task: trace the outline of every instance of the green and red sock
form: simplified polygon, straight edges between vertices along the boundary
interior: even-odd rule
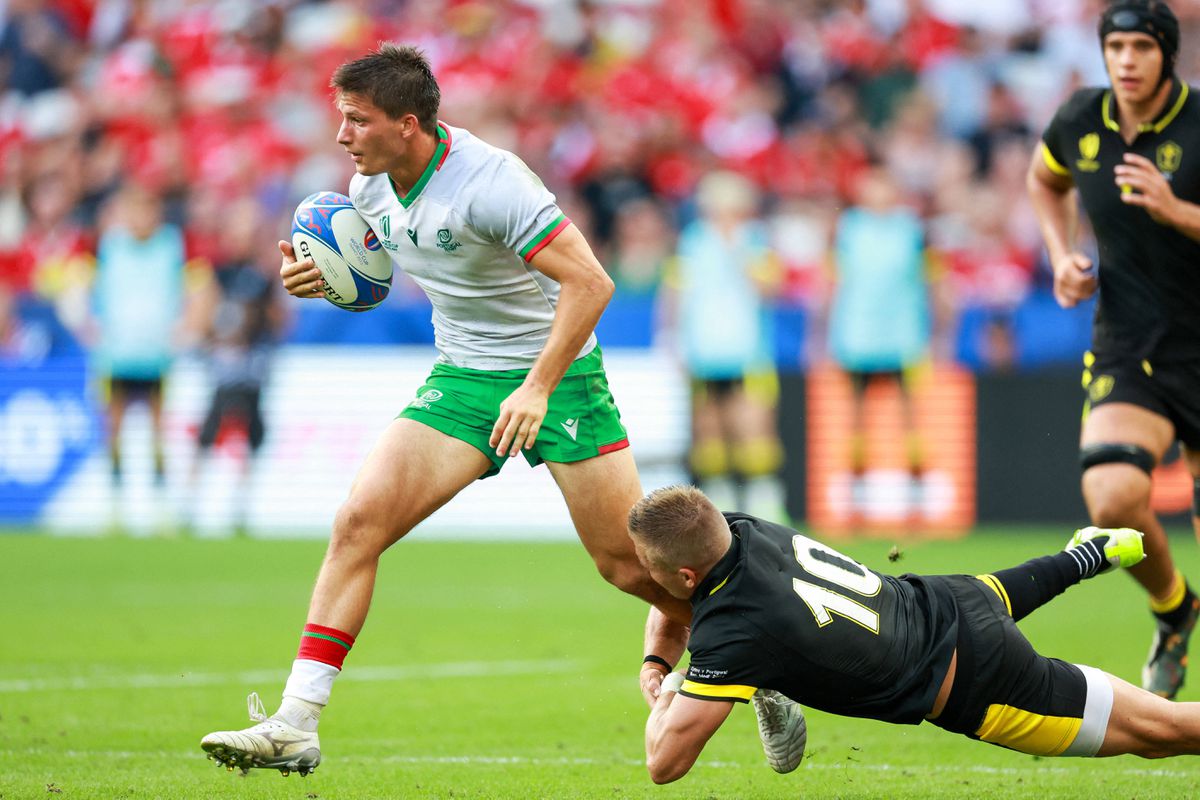
[[[309,623],[305,625],[296,658],[315,661],[341,669],[345,658],[355,642],[354,637],[342,631],[332,628]]]

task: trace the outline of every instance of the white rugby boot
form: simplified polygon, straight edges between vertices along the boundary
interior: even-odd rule
[[[256,692],[252,692],[247,699],[249,717],[258,724],[239,731],[222,731],[210,733],[202,739],[201,746],[211,759],[231,770],[239,767],[244,775],[251,768],[278,769],[285,778],[294,770],[305,777],[318,766],[321,760],[319,740],[316,731],[304,731],[276,717],[268,717]]]
[[[799,704],[774,690],[759,688],[751,698],[757,719],[760,738],[768,763],[774,771],[783,774],[796,770],[803,758],[807,739],[806,720]]]

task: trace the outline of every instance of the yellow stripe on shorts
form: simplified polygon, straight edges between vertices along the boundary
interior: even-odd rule
[[[977,578],[994,591],[1004,603],[1009,615],[1012,616],[1012,612],[1011,603],[1006,591],[1000,581],[990,574],[976,576]]]
[[[995,704],[989,706],[982,724],[975,734],[980,740],[1004,746],[1027,754],[1045,756],[1056,756],[1062,754],[1074,741],[1082,725],[1082,718],[1045,716],[1006,705]]]
[[[733,700],[745,702],[749,700],[756,691],[756,687],[741,685],[717,685],[697,683],[686,679],[681,686],[680,692],[685,694],[703,698]]]

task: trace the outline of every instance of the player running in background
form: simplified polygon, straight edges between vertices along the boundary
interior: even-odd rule
[[[651,493],[630,511],[630,533],[649,572],[676,597],[691,599],[693,614],[688,671],[665,678],[646,725],[647,767],[656,784],[684,776],[738,701],[761,704],[766,691],[830,713],[916,725],[927,719],[946,730],[1027,753],[1044,756],[1106,756],[1131,753],[1148,758],[1200,753],[1200,704],[1171,702],[1092,668],[1038,655],[1014,623],[1073,585],[1115,565],[1129,567],[1144,558],[1139,531],[1088,527],[1075,533],[1066,550],[987,575],[890,576],[877,573],[822,544],[785,527],[742,514],[722,514],[697,488],[670,486]],[[774,733],[780,772],[800,764],[806,737],[804,718],[796,709],[779,717]]]
[[[1200,102],[1175,72],[1180,26],[1168,6],[1158,0],[1122,0],[1109,6],[1101,16],[1099,31],[1111,88],[1081,89],[1059,108],[1032,160],[1027,183],[1054,272],[1054,293],[1061,306],[1071,307],[1100,291],[1091,350],[1084,357],[1085,415],[1081,435],[1082,490],[1094,525],[1129,526],[1145,532],[1148,559],[1131,572],[1148,592],[1157,627],[1142,680],[1144,688],[1173,699],[1184,681],[1188,640],[1200,613],[1200,601],[1173,564],[1165,533],[1151,507],[1151,473],[1174,441],[1180,441],[1184,460],[1195,480],[1193,526],[1200,533],[1200,295]],[[1081,200],[1097,237],[1100,257],[1098,268],[1075,247],[1076,193]]]
[[[268,767],[305,774],[320,762],[317,723],[345,657],[364,624],[381,554],[469,483],[498,473],[508,458],[522,453],[531,464],[545,462],[563,495],[580,538],[603,577],[621,589],[651,602],[671,619],[665,639],[682,647],[691,611],[686,602],[670,596],[640,565],[628,535],[626,514],[642,494],[633,455],[608,386],[594,328],[612,293],[612,284],[581,234],[558,209],[553,196],[519,158],[437,120],[440,90],[424,56],[414,48],[385,44],[376,52],[339,67],[332,80],[343,121],[336,139],[352,156],[358,174],[350,182],[349,197],[396,261],[430,296],[439,358],[426,382],[368,455],[336,520],[280,709],[268,719],[260,707],[251,714],[260,723],[243,731],[216,732],[203,738],[202,747],[229,768]],[[323,297],[321,276],[311,260],[296,262],[290,244],[281,241],[283,284],[290,294],[303,298]],[[669,671],[670,665],[651,662],[643,670],[643,685]]]

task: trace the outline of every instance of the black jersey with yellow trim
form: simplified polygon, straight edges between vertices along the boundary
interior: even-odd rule
[[[1080,89],[1060,107],[1043,135],[1041,155],[1049,170],[1074,180],[1097,240],[1099,251],[1099,293],[1093,343],[1094,349],[1156,362],[1200,358],[1200,243],[1171,227],[1155,222],[1144,209],[1124,203],[1120,196],[1131,189],[1116,185],[1114,170],[1128,152],[1149,158],[1167,179],[1177,198],[1200,204],[1200,100],[1186,83],[1176,79],[1160,116],[1141,126],[1132,144],[1126,144],[1120,132],[1118,107],[1110,89],[1096,88]]]
[[[805,705],[833,713],[917,725],[930,710],[949,666],[957,638],[958,613],[952,597],[917,576],[894,577],[877,573],[827,546],[785,527],[743,514],[726,513],[733,537],[730,549],[703,580],[692,597],[693,621],[688,647],[692,656],[680,694],[699,699],[746,702],[758,688],[772,688]]]

